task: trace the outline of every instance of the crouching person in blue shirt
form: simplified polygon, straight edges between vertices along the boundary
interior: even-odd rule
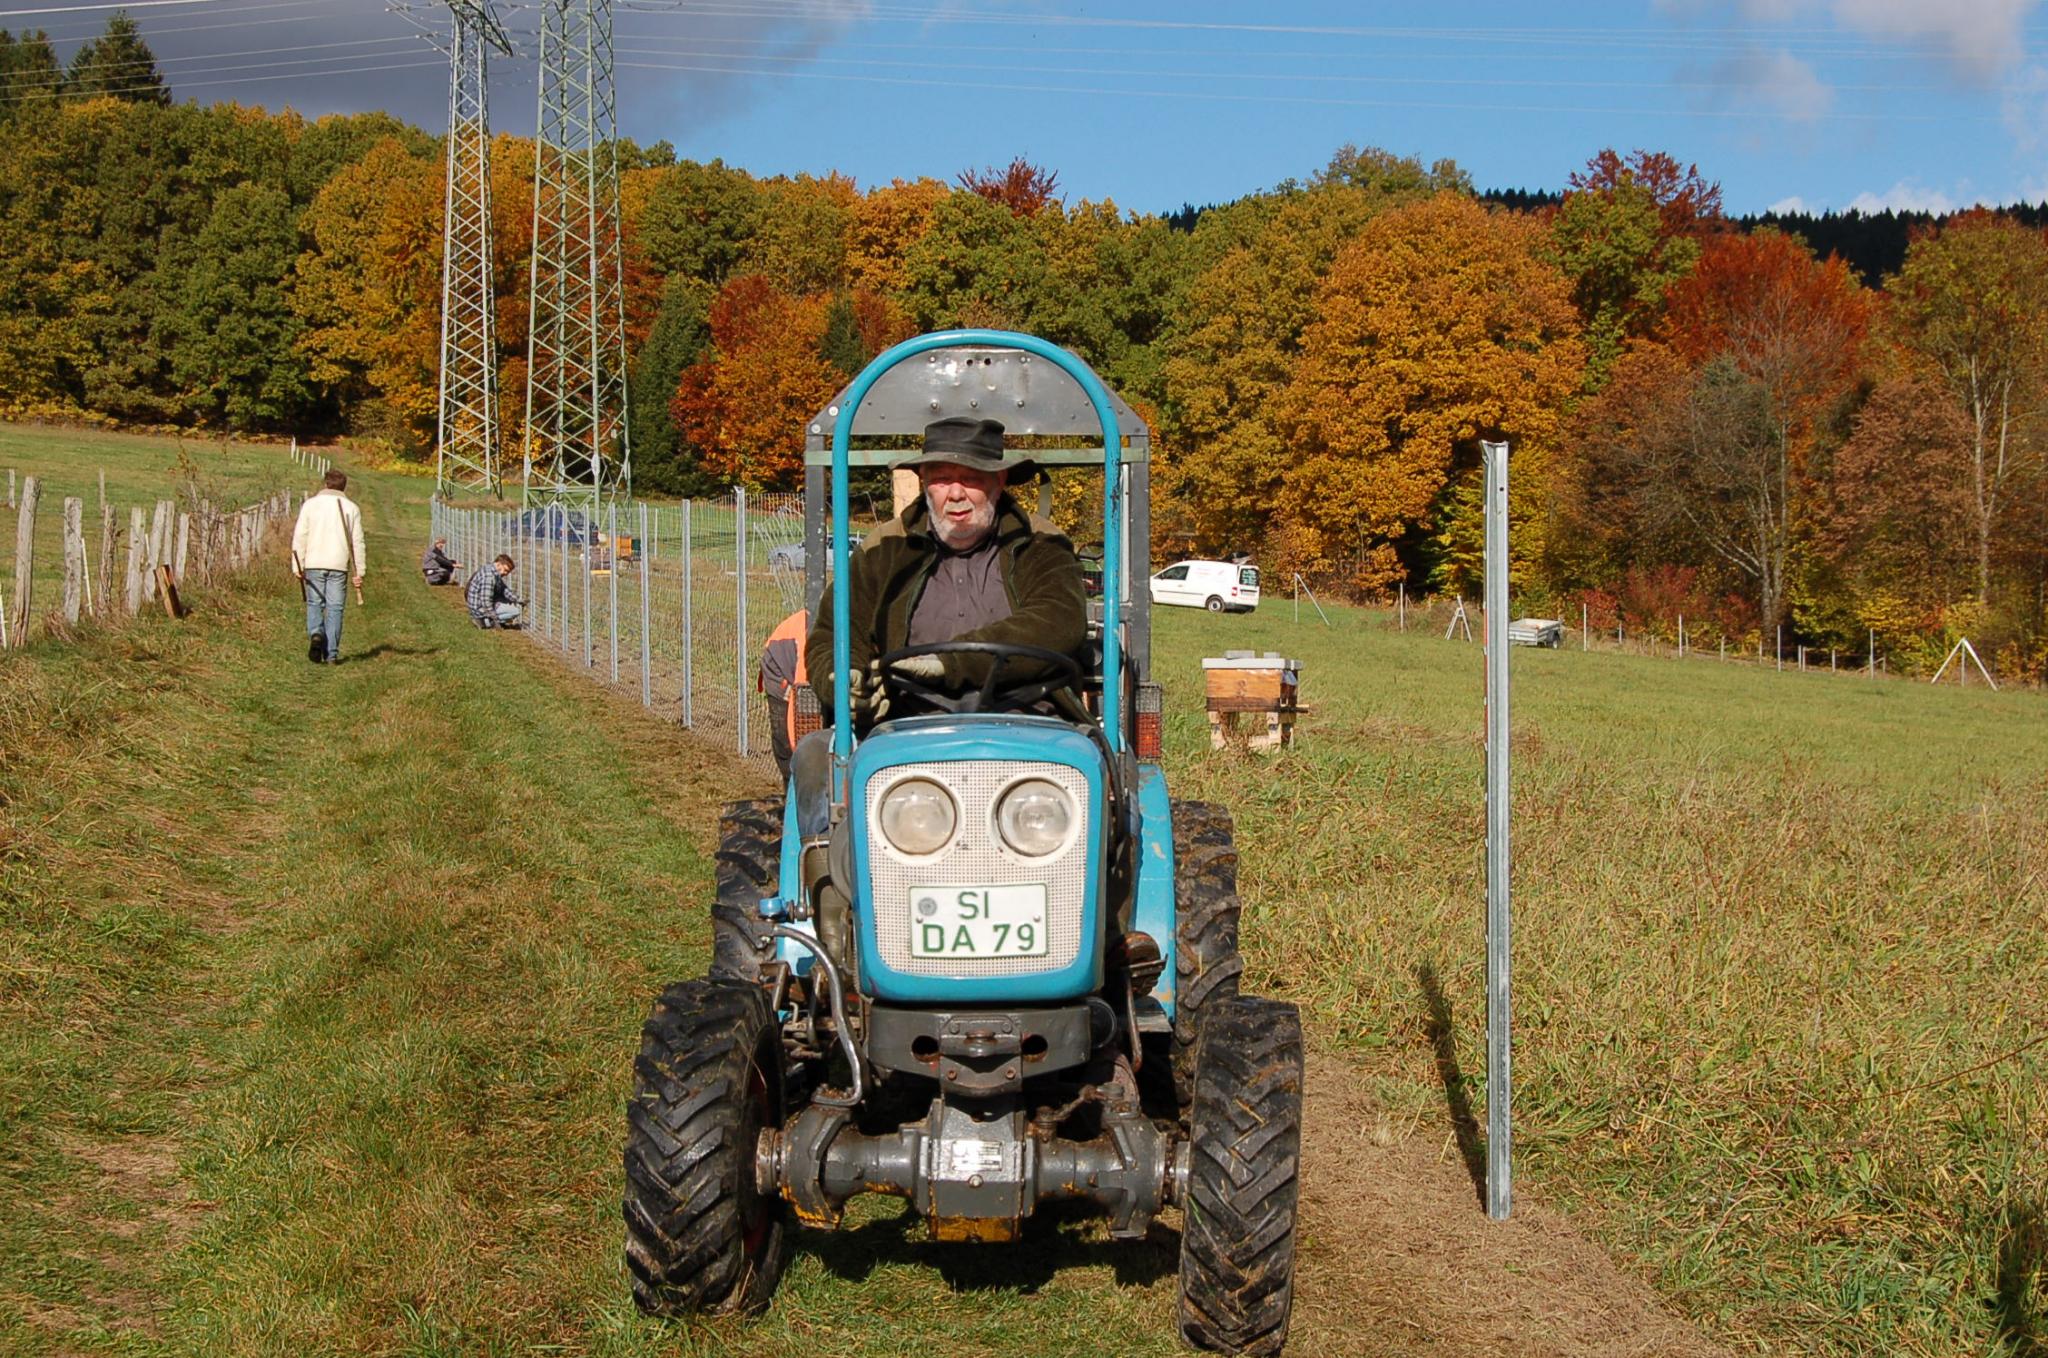
[[[465,590],[466,603],[473,620],[480,628],[521,627],[525,602],[510,591],[506,581],[516,566],[510,555],[500,554],[494,561],[480,568],[470,577]]]

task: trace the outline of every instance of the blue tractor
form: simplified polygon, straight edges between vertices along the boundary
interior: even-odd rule
[[[637,1304],[656,1314],[753,1312],[769,1303],[799,1225],[832,1230],[856,1193],[905,1197],[938,1242],[1014,1242],[1040,1203],[1073,1199],[1101,1210],[1115,1239],[1139,1241],[1168,1208],[1181,1216],[1178,1327],[1197,1349],[1261,1355],[1282,1349],[1291,1307],[1302,1097],[1302,1039],[1294,1006],[1240,993],[1235,848],[1226,810],[1170,798],[1159,761],[1160,692],[1149,671],[1148,428],[1083,362],[1036,336],[970,329],[919,336],[880,354],[808,428],[806,549],[810,604],[819,606],[828,541],[832,579],[849,578],[849,468],[886,465],[928,422],[954,415],[1000,418],[1010,432],[1100,443],[1031,452],[1039,466],[1102,469],[1104,596],[1092,607],[1086,655],[960,642],[1038,662],[1033,683],[1007,683],[999,653],[982,688],[953,696],[900,680],[923,713],[880,722],[859,739],[847,720],[802,745],[784,797],[729,805],[722,816],[710,975],[668,986],[643,1028],[625,1149],[627,1257]],[[834,589],[834,713],[849,712],[847,594]],[[1046,664],[1083,702],[1047,716]]]

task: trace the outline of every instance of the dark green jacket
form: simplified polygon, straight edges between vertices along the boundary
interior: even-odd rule
[[[995,531],[1001,577],[1010,599],[1012,615],[1004,621],[971,631],[953,640],[1026,644],[1078,657],[1086,637],[1086,598],[1082,569],[1069,540],[1052,522],[1024,512],[1006,491],[998,501]],[[921,495],[903,514],[869,536],[850,558],[850,665],[859,672],[878,656],[907,645],[913,611],[939,559],[939,547],[931,532],[927,503]],[[828,581],[806,647],[807,669],[828,723],[833,696],[833,583]],[[982,655],[946,655],[944,689],[958,693],[975,687],[986,679],[992,659]],[[1046,677],[1047,666],[1013,659],[1004,664],[1004,686]]]

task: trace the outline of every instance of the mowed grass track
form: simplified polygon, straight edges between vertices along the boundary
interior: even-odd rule
[[[182,626],[160,620],[0,667],[0,1353],[219,1353],[1150,1354],[1174,1352],[1170,1247],[1109,1248],[1088,1223],[1049,1221],[1021,1251],[928,1246],[887,1201],[855,1214],[850,1233],[807,1239],[768,1318],[684,1327],[642,1319],[627,1300],[618,1213],[623,1112],[640,1022],[661,982],[703,970],[710,876],[702,839],[720,801],[760,778],[549,667],[522,638],[475,631],[445,592],[431,595],[408,568],[424,523],[422,483],[369,480],[373,559],[368,609],[351,611],[341,668],[310,667],[292,586],[264,576]]]
[[[1513,651],[1516,1118],[1521,1185],[1589,1227],[1718,1339],[1760,1352],[2048,1355],[2048,699],[1982,690],[1563,649]],[[1480,647],[1394,627],[1386,614],[1334,609],[1329,630],[1281,599],[1244,618],[1171,610],[1159,619],[1157,658],[1169,685],[1168,760],[1177,791],[1236,809],[1249,984],[1300,1000],[1310,1028],[1364,1071],[1397,1127],[1446,1141],[1446,1087],[1484,1120],[1482,672]],[[1282,755],[1211,754],[1199,705],[1199,659],[1229,646],[1279,651],[1304,661],[1301,743]]]

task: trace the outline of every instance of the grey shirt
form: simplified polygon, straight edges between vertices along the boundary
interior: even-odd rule
[[[941,547],[937,564],[913,610],[910,621],[908,645],[913,647],[953,640],[969,632],[1010,618],[1013,611],[1002,576],[994,532],[981,545],[964,553],[954,553]]]

